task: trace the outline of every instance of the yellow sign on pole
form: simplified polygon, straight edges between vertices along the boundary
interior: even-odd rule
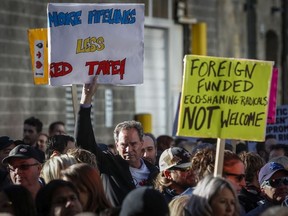
[[[204,137],[209,137],[225,139],[235,139],[263,141],[265,137],[265,132],[268,109],[269,94],[272,72],[273,62],[243,59],[226,58],[190,55],[184,57],[184,69],[181,99],[180,103],[179,116],[177,135],[181,136]]]
[[[28,35],[32,65],[34,84],[38,85],[41,84],[45,85],[49,83],[48,78],[48,52],[47,29],[43,28],[39,29],[29,29],[28,31]]]

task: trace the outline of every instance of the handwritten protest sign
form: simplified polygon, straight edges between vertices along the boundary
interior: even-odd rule
[[[28,35],[30,51],[32,66],[34,84],[48,84],[48,62],[47,33],[47,29],[46,29],[40,28],[42,29],[29,29],[28,31]]]
[[[186,55],[184,61],[184,70],[181,101],[180,105],[177,135],[200,137],[209,137],[225,139],[237,139],[261,141],[265,139],[265,132],[268,108],[269,93],[273,62],[250,60],[212,57],[191,55]]]
[[[110,83],[122,85],[138,84],[143,83],[144,35],[144,4],[68,4],[50,3],[47,12],[49,26],[48,31],[48,44],[50,71],[50,84],[56,86],[63,85],[88,83],[92,81],[92,77],[99,74],[98,83]]]
[[[284,105],[280,106],[277,106],[276,115],[276,122],[273,124],[268,124],[266,130],[266,135],[270,134],[275,136],[275,137],[278,142],[279,143],[284,144],[288,144],[288,105]]]

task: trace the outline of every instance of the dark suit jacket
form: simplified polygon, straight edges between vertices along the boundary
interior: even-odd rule
[[[89,108],[80,107],[77,124],[77,131],[76,135],[77,143],[78,147],[88,150],[96,155],[97,164],[100,171],[104,189],[108,198],[113,206],[120,206],[122,202],[125,197],[131,190],[136,189],[129,169],[129,164],[122,157],[118,155],[114,155],[108,151],[102,151],[97,144],[94,135],[90,115],[91,111],[91,107]],[[143,160],[150,172],[148,180],[147,185],[152,185],[154,180],[159,172],[157,168],[153,165],[147,161]]]

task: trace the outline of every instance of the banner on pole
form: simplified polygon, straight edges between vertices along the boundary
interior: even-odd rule
[[[263,141],[265,138],[265,131],[267,119],[270,87],[272,72],[273,62],[242,59],[227,58],[187,55],[184,60],[184,70],[182,88],[177,135],[197,137],[208,137],[226,139],[234,139]]]
[[[48,83],[48,58],[47,37],[47,29],[43,28],[39,29],[29,29],[28,32],[29,45],[30,49],[30,53],[32,65],[33,76],[34,84],[39,85],[47,85]]]

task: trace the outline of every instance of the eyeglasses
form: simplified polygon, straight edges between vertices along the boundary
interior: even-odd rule
[[[279,187],[281,184],[288,185],[288,177],[282,177],[284,178],[273,179],[267,180],[262,183],[262,187],[266,185],[267,186],[269,186],[275,188]]]
[[[234,176],[238,182],[241,182],[244,178],[245,180],[245,174],[238,174],[232,173],[224,172],[224,175],[227,176]]]
[[[35,163],[33,164],[22,164],[16,167],[7,166],[9,167],[7,167],[8,171],[15,172],[16,169],[24,171],[29,169],[30,167],[34,166],[39,165],[39,163]]]

